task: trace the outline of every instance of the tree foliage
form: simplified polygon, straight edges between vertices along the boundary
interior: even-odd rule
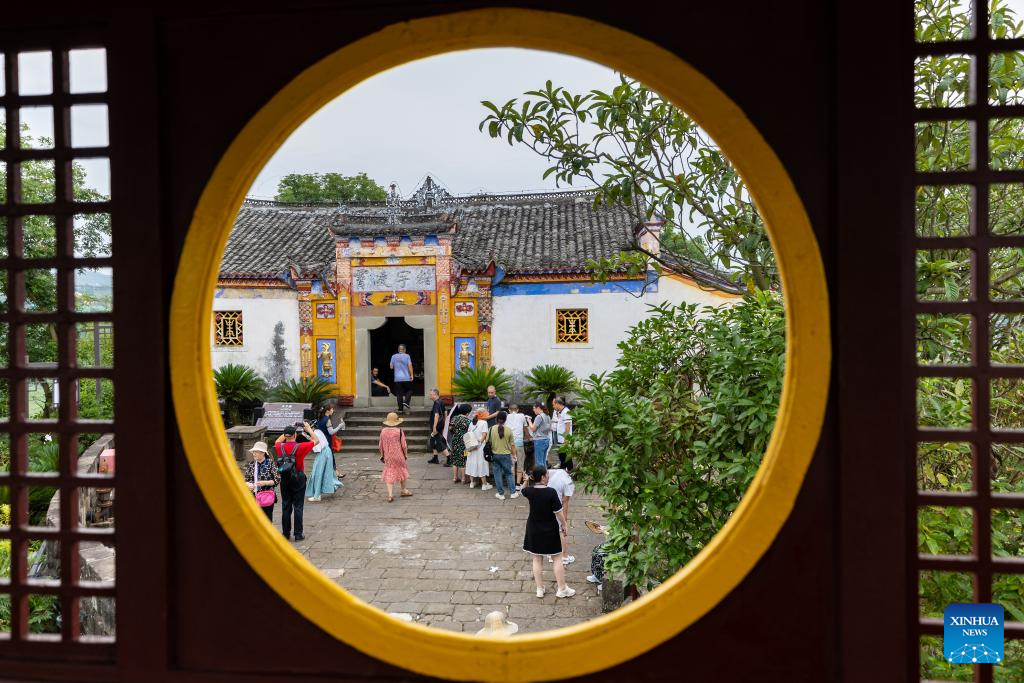
[[[762,220],[743,181],[722,151],[689,116],[641,83],[620,75],[619,84],[609,92],[575,93],[548,80],[543,87],[498,105],[488,101],[481,102],[488,112],[479,127],[493,138],[504,138],[509,145],[523,145],[551,162],[543,177],[554,175],[559,185],[588,184],[597,188],[596,203],[619,203],[634,210],[638,222],[661,218],[665,223],[658,256],[635,240],[626,254],[594,262],[598,277],[623,268],[634,274],[642,273],[651,259],[672,270],[690,276],[706,287],[731,291],[775,288],[779,283],[774,257]],[[718,270],[728,273],[733,285],[725,284],[715,275]]]
[[[289,174],[280,179],[275,199],[282,202],[307,203],[342,203],[354,201],[381,201],[387,198],[385,189],[364,173],[348,176],[336,172],[322,173]]]
[[[987,297],[994,301],[1020,300],[1024,291],[1024,260],[1019,249],[990,249],[990,273],[976,273],[969,249],[930,249],[917,252],[917,298],[927,301],[961,301]],[[916,194],[916,232],[920,237],[961,237],[984,232],[994,235],[1024,234],[1024,186],[997,182],[988,187],[989,223],[974,225],[974,188],[968,185],[920,186]],[[932,313],[917,315],[917,359],[921,365],[971,365],[974,361],[974,319],[966,314]],[[915,63],[915,105],[920,108],[964,106],[971,101],[972,67],[970,57],[950,54],[918,58]],[[924,427],[971,427],[975,389],[966,378],[924,377],[917,382],[918,423]],[[972,446],[965,442],[930,442],[917,445],[917,485],[920,490],[962,492],[973,490]],[[968,170],[972,157],[970,125],[953,120],[916,124],[916,167],[923,171]],[[964,555],[973,553],[973,516],[970,508],[930,506],[918,510],[918,551],[925,554]],[[916,0],[916,34],[919,41],[945,41],[971,37],[970,3],[953,0]],[[920,615],[941,618],[946,604],[974,600],[972,579],[968,573],[922,572],[919,576]],[[989,65],[989,82],[974,95],[999,105],[1019,103],[1024,95],[1024,57],[1020,52],[994,52]],[[1022,315],[992,314],[989,339],[977,339],[978,344],[987,345],[992,365],[1021,365],[1024,361]],[[1024,167],[1024,121],[1018,118],[995,118],[989,124],[989,159],[994,170]],[[990,421],[994,429],[1024,428],[1024,386],[1015,380],[990,379]],[[1024,446],[993,443],[990,474],[993,493],[1024,491]],[[1024,518],[1009,509],[992,509],[991,537],[994,556],[1019,557],[1024,551]],[[925,639],[922,648],[922,679],[973,680],[971,667],[950,665],[943,656],[941,638]],[[1024,576],[996,575],[992,577],[992,600],[1005,606],[1008,620],[1024,621]],[[1024,23],[1004,0],[990,0],[988,7],[993,38],[1021,36]],[[1024,664],[1008,660],[996,669],[996,680],[1024,680]]]
[[[20,163],[21,186],[19,202],[28,204],[54,202],[56,191],[54,164],[49,160],[29,160]],[[28,259],[53,258],[56,254],[56,228],[52,216],[26,215],[22,220],[22,256]],[[85,214],[75,225],[74,236],[75,252],[84,257],[96,257],[108,254],[111,234],[108,214]],[[51,312],[57,310],[57,278],[55,269],[23,269],[26,311]],[[57,363],[57,333],[55,323],[24,326],[26,356],[31,363]],[[72,162],[72,198],[82,202],[97,202],[108,198],[89,186],[87,174],[83,165]],[[41,391],[38,409],[33,414],[46,420],[56,416],[54,380],[40,378],[36,383]],[[52,146],[52,139],[34,135],[25,124],[19,131],[23,148]],[[7,202],[6,166],[0,164],[0,202]],[[6,410],[9,398],[5,383],[0,389],[0,401]],[[0,348],[7,349],[7,329],[5,325],[0,331]],[[0,256],[7,256],[5,243],[0,245]],[[0,311],[7,311],[7,303],[5,299],[0,305]],[[6,136],[6,128],[0,123],[0,136]]]
[[[635,326],[619,347],[621,354],[616,369],[610,374],[590,377],[582,389],[566,454],[576,463],[578,481],[606,501],[610,552],[606,564],[610,572],[623,577],[628,585],[650,588],[679,569],[703,548],[731,515],[758,468],[772,430],[780,396],[784,368],[785,328],[783,305],[775,294],[760,292],[731,307],[657,306],[649,317]]]

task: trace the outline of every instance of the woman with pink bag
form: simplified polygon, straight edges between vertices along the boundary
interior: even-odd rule
[[[273,523],[273,511],[276,500],[275,488],[280,484],[280,474],[276,465],[268,455],[268,448],[266,442],[256,442],[249,452],[252,458],[246,465],[245,476],[246,483],[255,496],[257,503],[269,520]]]

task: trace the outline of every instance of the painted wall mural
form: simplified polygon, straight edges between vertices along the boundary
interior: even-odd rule
[[[431,291],[435,290],[435,266],[420,266],[411,266],[356,267],[352,269],[352,288],[353,292]]]
[[[317,338],[315,344],[316,373],[318,378],[323,380],[331,384],[337,384],[337,358],[336,339],[331,339]]]
[[[471,301],[459,301],[454,304],[454,312],[456,317],[472,317],[475,313],[475,302]]]
[[[356,295],[356,306],[385,306],[408,305],[428,306],[434,304],[434,291],[385,291],[383,292],[361,292]]]
[[[455,371],[456,373],[464,369],[477,367],[477,358],[476,337],[454,337],[454,345]]]
[[[317,319],[331,319],[335,318],[336,312],[336,307],[334,303],[317,303],[315,310]]]

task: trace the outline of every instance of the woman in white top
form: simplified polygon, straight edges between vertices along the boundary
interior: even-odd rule
[[[326,436],[320,429],[313,430],[317,440],[312,450],[316,458],[312,469],[307,479],[305,494],[310,502],[320,502],[322,494],[333,494],[338,488],[342,486],[342,482],[336,478],[333,455]]]
[[[486,480],[489,473],[488,464],[484,457],[484,447],[487,439],[488,427],[486,419],[487,411],[483,410],[477,413],[476,420],[468,433],[475,434],[479,445],[468,452],[465,473],[470,480],[470,488],[475,488],[477,478],[481,479],[481,490],[488,490],[493,488]]]

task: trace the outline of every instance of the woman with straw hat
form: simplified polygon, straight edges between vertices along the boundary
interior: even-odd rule
[[[508,621],[505,612],[501,611],[492,611],[486,615],[483,628],[477,632],[477,636],[485,636],[499,638],[504,638],[518,633],[519,627],[516,623]]]
[[[384,466],[381,477],[387,488],[387,502],[394,502],[393,486],[396,482],[400,484],[400,497],[408,497],[414,495],[406,488],[406,482],[409,476],[407,464],[408,448],[404,431],[398,427],[405,421],[394,412],[390,412],[383,422],[384,427],[381,432],[378,447],[381,454],[380,459]]]
[[[246,466],[245,475],[245,480],[267,518],[272,522],[273,511],[276,500],[275,488],[280,484],[280,475],[277,468],[268,456],[268,448],[265,442],[255,442],[253,448],[249,451],[251,458]]]

